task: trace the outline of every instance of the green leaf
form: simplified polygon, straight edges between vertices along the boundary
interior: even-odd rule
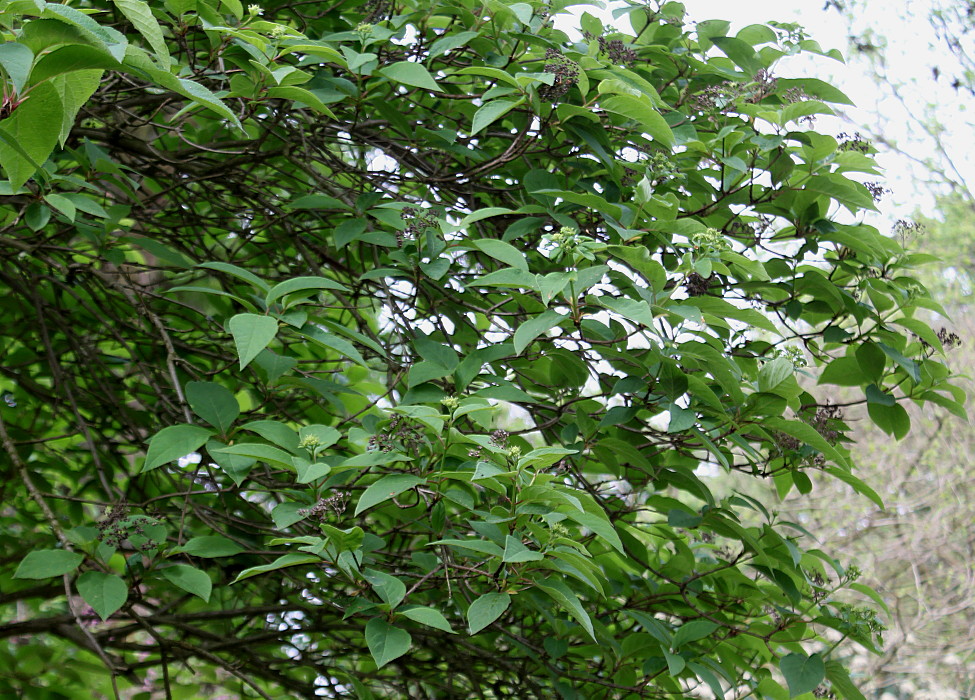
[[[366,642],[370,652],[379,669],[404,654],[410,649],[412,642],[411,634],[390,624],[385,620],[379,617],[370,619],[365,628],[365,634]]]
[[[451,372],[456,368],[460,361],[456,351],[449,346],[438,342],[422,335],[417,335],[413,344],[420,356],[429,361],[438,365]]]
[[[474,601],[468,609],[467,616],[470,635],[476,634],[499,618],[509,607],[511,600],[509,594],[492,592],[482,595]]]
[[[257,355],[254,361],[260,367],[267,373],[268,382],[273,383],[289,372],[297,366],[297,361],[294,357],[283,356],[266,349]]]
[[[348,291],[345,286],[327,278],[321,277],[298,277],[287,280],[276,285],[266,294],[265,303],[269,307],[277,300],[290,294],[300,292],[323,290],[329,290]]]
[[[195,414],[217,429],[221,434],[226,435],[240,413],[240,408],[237,401],[232,392],[220,385],[212,382],[190,382],[184,387],[187,400]]]
[[[76,581],[76,588],[81,596],[104,622],[125,603],[128,597],[128,587],[124,580],[117,575],[93,571],[82,573]]]
[[[239,443],[215,451],[218,453],[249,457],[272,464],[289,468],[293,468],[294,462],[294,456],[285,451],[273,446],[259,443]]]
[[[537,288],[537,281],[536,276],[524,270],[517,268],[504,268],[476,278],[467,283],[469,287],[487,286],[506,287],[517,287],[531,289]]]
[[[99,87],[104,70],[80,70],[53,78],[51,81],[61,96],[63,109],[63,116],[59,140],[59,144],[63,147],[74,127],[77,114]],[[84,211],[84,207],[76,201],[78,208]],[[87,200],[93,204],[100,207],[94,200]],[[90,211],[93,215],[104,216]]]
[[[867,700],[865,696],[857,689],[850,678],[849,674],[843,664],[834,660],[828,660],[825,664],[825,675],[829,679],[832,689],[839,692],[840,697],[844,700]]]
[[[824,680],[826,670],[822,656],[818,653],[808,656],[802,653],[792,653],[780,660],[780,669],[788,684],[791,698],[813,690]]]
[[[669,674],[672,676],[677,676],[683,671],[686,666],[686,661],[682,656],[673,653],[666,649],[662,649],[666,662]]]
[[[161,573],[164,578],[181,589],[200,598],[205,602],[209,601],[212,588],[211,578],[203,571],[195,567],[183,564],[177,564],[162,569]]]
[[[466,540],[454,539],[444,539],[428,543],[429,546],[442,545],[471,550],[499,558],[503,557],[503,550],[496,544],[487,540],[473,539]]]
[[[661,115],[654,107],[650,99],[643,95],[639,96],[625,95],[614,95],[607,97],[600,97],[599,104],[604,110],[615,113],[638,122],[641,126],[653,139],[670,148],[674,146],[675,139],[670,127]]]
[[[233,583],[265,573],[285,568],[307,564],[320,563],[322,560],[317,556],[309,554],[289,553],[282,556],[270,564],[256,566],[248,568],[243,571],[234,579]]]
[[[435,41],[431,44],[428,54],[428,60],[429,60],[465,45],[471,40],[479,36],[478,32],[472,31],[466,31],[454,33],[446,34]]]
[[[292,209],[347,209],[348,207],[341,200],[325,195],[316,193],[299,196],[288,203],[288,207]]]
[[[57,49],[41,58],[35,66],[31,73],[31,80],[36,83],[64,74],[70,74],[78,71],[112,69],[118,69],[121,64],[109,53],[91,46],[83,45],[70,45]]]
[[[513,268],[518,268],[528,272],[528,264],[524,253],[520,251],[512,245],[503,241],[495,239],[480,239],[471,241],[471,245],[493,258],[502,262]]]
[[[62,195],[52,193],[44,196],[44,201],[64,215],[69,221],[73,223],[76,217],[76,208],[73,202]]]
[[[578,450],[569,449],[560,447],[543,447],[531,451],[519,459],[518,465],[520,469],[531,466],[545,468],[560,461],[564,457],[571,454],[577,454]]]
[[[175,91],[206,107],[224,118],[239,131],[243,131],[243,127],[235,113],[231,110],[207,88],[200,84],[187,79],[179,79]],[[158,73],[153,75],[158,77]]]
[[[296,483],[305,484],[313,482],[327,475],[331,472],[331,465],[319,462],[313,463],[308,463],[303,460],[295,459],[296,475]]]
[[[13,190],[18,190],[50,156],[58,141],[64,108],[59,94],[51,83],[45,82],[33,88],[26,99],[14,108],[10,116],[0,122],[0,129],[4,137],[0,143],[0,162]]]
[[[192,425],[176,425],[164,428],[150,439],[145,461],[142,471],[146,472],[168,463],[172,462],[197,450],[214,434],[212,430]]]
[[[786,380],[794,375],[794,366],[791,360],[784,357],[780,357],[772,360],[764,365],[759,373],[758,383],[759,391],[764,392],[770,391]]]
[[[42,16],[46,18],[52,17],[76,27],[93,43],[102,45],[111,51],[114,56],[120,60],[125,54],[127,39],[123,34],[112,28],[100,24],[81,11],[67,5],[48,2],[43,5]],[[49,30],[45,26],[45,31]]]
[[[673,637],[671,645],[674,650],[678,650],[684,645],[708,637],[718,628],[718,624],[705,620],[695,620],[683,624],[678,628]]]
[[[429,72],[422,64],[406,61],[401,61],[379,69],[379,73],[397,82],[414,87],[439,92],[443,92],[442,88],[438,85]]]
[[[737,65],[743,69],[749,77],[755,76],[758,72],[766,67],[750,44],[738,38],[726,37],[715,37],[711,40]]]
[[[276,446],[295,454],[299,454],[299,435],[293,428],[279,421],[268,420],[250,421],[239,428],[256,433]],[[285,462],[288,458],[280,453],[274,453],[279,459],[283,456]]]
[[[233,264],[218,261],[216,262],[207,262],[198,264],[197,267],[219,271],[242,280],[250,284],[256,289],[266,293],[270,290],[270,286],[251,272]]]
[[[800,421],[771,416],[763,420],[763,426],[780,431],[813,447],[822,453],[827,458],[842,466],[848,466],[847,460],[812,427],[806,423]]]
[[[115,5],[133,25],[146,40],[155,53],[160,64],[165,69],[169,70],[170,58],[169,52],[160,26],[154,17],[147,3],[140,0],[114,0]]]
[[[278,321],[268,316],[246,313],[233,316],[228,323],[228,328],[234,338],[240,363],[240,369],[244,369],[252,360],[274,340],[278,329]]]
[[[530,549],[519,540],[508,534],[505,538],[505,547],[502,560],[507,563],[516,563],[542,560],[545,556],[541,552],[535,551]]]
[[[783,94],[789,90],[798,89],[810,96],[828,102],[843,104],[851,106],[856,105],[853,101],[837,88],[821,80],[813,78],[803,78],[799,79],[780,79],[777,84],[779,93]]]
[[[917,362],[905,356],[895,349],[884,343],[878,343],[879,348],[891,359],[903,369],[904,369],[914,382],[918,384],[921,380],[920,375],[920,370]]]
[[[15,94],[21,94],[29,76],[34,59],[34,55],[30,48],[20,43],[9,41],[0,45],[0,65],[6,73],[10,80]]]
[[[378,504],[395,497],[404,492],[424,482],[422,478],[409,474],[394,474],[382,477],[367,488],[360,498],[356,507],[355,514],[357,516],[364,511]]]
[[[307,515],[299,512],[308,508],[307,504],[295,503],[281,503],[274,507],[271,516],[275,526],[279,530],[283,530],[304,519]]]
[[[556,326],[569,316],[560,313],[553,309],[549,309],[541,314],[521,324],[514,335],[514,350],[515,354],[521,354],[538,336]]]
[[[870,384],[865,389],[865,393],[868,403],[874,403],[886,406],[893,406],[897,403],[896,399],[893,395],[879,389],[876,384]]]
[[[175,548],[174,553],[181,553],[203,558],[215,558],[232,556],[245,550],[241,545],[223,536],[217,535],[194,537],[180,547]]]
[[[397,613],[414,621],[450,633],[456,633],[442,613],[434,608],[425,606],[410,606],[397,609]]]
[[[474,114],[471,127],[471,136],[475,135],[519,105],[524,101],[523,99],[515,100],[509,100],[497,99],[483,104]]]
[[[574,510],[565,511],[569,519],[573,520],[596,534],[598,538],[606,542],[620,553],[625,555],[625,551],[619,536],[612,524],[605,516],[600,517],[591,513],[580,513]]]
[[[594,629],[590,617],[574,592],[564,582],[551,578],[541,581],[536,581],[535,586],[550,596],[564,608],[586,631],[595,641]]]
[[[83,562],[84,556],[78,553],[57,549],[46,549],[29,552],[22,560],[14,574],[14,578],[33,579],[45,579],[64,575],[73,571]]]
[[[364,578],[368,581],[378,596],[393,609],[396,608],[406,595],[406,586],[401,580],[389,574],[372,569],[364,569],[363,574]]]
[[[339,120],[336,116],[316,95],[307,89],[295,86],[278,86],[269,88],[267,92],[269,97],[285,99],[295,102],[303,103],[317,112],[334,120]]]
[[[855,492],[864,495],[877,505],[881,510],[885,509],[884,503],[876,491],[842,467],[836,467],[828,466],[823,470],[851,486]]]
[[[911,419],[905,408],[898,403],[888,404],[877,402],[869,402],[867,406],[869,417],[883,431],[899,440],[903,439],[909,431],[911,426]]]
[[[848,584],[849,588],[858,592],[866,596],[872,600],[883,610],[886,615],[890,616],[891,614],[889,606],[882,596],[874,589],[864,584],[853,582]]]
[[[467,66],[456,71],[456,75],[477,75],[504,82],[516,88],[520,88],[518,82],[512,75],[505,71],[500,69],[487,66]]]
[[[309,330],[307,326],[300,332],[306,337],[318,344],[336,351],[340,354],[350,358],[358,364],[364,367],[368,367],[364,359],[356,348],[350,342],[331,333],[329,333],[316,326]]]

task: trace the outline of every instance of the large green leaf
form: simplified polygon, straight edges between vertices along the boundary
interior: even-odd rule
[[[486,103],[481,106],[474,115],[471,127],[471,135],[475,135],[504,115],[521,104],[524,100],[507,100],[497,99]]]
[[[525,255],[511,244],[495,239],[481,239],[470,242],[474,247],[492,257],[503,262],[509,266],[528,271],[528,264]]]
[[[780,669],[788,684],[790,698],[812,691],[824,680],[826,672],[825,662],[819,653],[808,656],[802,653],[791,653],[780,660]]]
[[[22,43],[8,42],[0,45],[0,64],[10,80],[15,94],[21,94],[27,81],[34,59],[34,55],[30,48]]]
[[[408,490],[424,482],[422,478],[409,474],[396,474],[383,477],[369,486],[361,496],[356,507],[355,516],[372,507],[395,497]]]
[[[656,141],[669,148],[673,146],[675,142],[674,135],[666,121],[652,104],[651,100],[644,95],[639,96],[625,95],[614,95],[600,98],[600,105],[603,109],[635,121]]]
[[[455,633],[448,621],[440,611],[431,607],[419,606],[405,606],[398,609],[397,613],[414,621],[453,634]]]
[[[511,602],[510,596],[505,593],[492,593],[484,593],[472,603],[468,610],[467,617],[470,634],[475,634],[494,622],[507,610]]]
[[[48,81],[32,88],[29,96],[20,103],[7,118],[0,121],[0,130],[5,138],[0,139],[0,162],[13,190],[17,190],[33,176],[38,166],[43,164],[51,154],[58,142],[64,111],[64,106],[56,88]],[[16,146],[11,145],[10,141],[16,142]]]
[[[515,353],[520,354],[539,336],[562,322],[567,316],[553,309],[549,309],[541,314],[521,324],[514,335],[514,347]]]
[[[68,74],[57,76],[51,80],[62,99],[63,119],[59,136],[59,143],[63,147],[75,125],[75,121],[79,112],[99,87],[104,71],[95,69],[93,70],[78,70]],[[91,198],[92,205],[98,206],[93,197]]]
[[[439,92],[443,91],[427,70],[422,64],[406,61],[401,61],[382,68],[378,72],[395,81],[406,85]]]
[[[297,277],[277,284],[268,292],[265,298],[265,303],[269,307],[279,299],[293,293],[304,292],[311,292],[319,290],[333,290],[346,291],[345,286],[330,279],[322,277]]]
[[[204,444],[215,433],[208,429],[192,425],[177,425],[164,428],[150,439],[142,471],[146,472],[173,461],[194,452]]]
[[[65,550],[46,549],[32,551],[22,560],[14,574],[14,578],[35,579],[42,579],[60,576],[74,571],[84,559],[84,555],[78,553]]]
[[[283,555],[270,564],[256,566],[248,568],[243,571],[234,579],[234,583],[262,574],[290,567],[321,562],[321,560],[318,556],[307,554],[299,554],[296,553]]]
[[[212,535],[195,537],[173,551],[203,558],[214,558],[232,556],[243,551],[243,546],[221,535]]]
[[[89,571],[84,573],[77,579],[76,586],[80,595],[103,620],[107,620],[112,614],[121,608],[128,598],[128,587],[124,580],[113,574],[94,571]]]
[[[189,382],[185,388],[187,400],[194,413],[205,420],[222,434],[226,434],[240,413],[240,408],[232,392],[220,385],[212,382]]]
[[[370,652],[378,668],[382,667],[406,653],[412,645],[412,639],[409,633],[390,624],[381,618],[373,618],[365,625],[365,638]]]
[[[236,345],[240,368],[244,368],[273,341],[277,333],[278,321],[268,316],[246,313],[233,316],[228,323],[228,329],[233,336]]]
[[[160,573],[168,581],[183,590],[200,598],[205,602],[209,601],[212,589],[212,583],[210,577],[203,571],[195,567],[183,564],[176,564],[162,569]]]
[[[37,84],[56,76],[82,71],[119,68],[121,64],[117,59],[107,52],[88,45],[71,45],[62,47],[46,55],[37,62],[31,73],[31,80]]]
[[[149,3],[142,0],[113,0],[115,5],[133,25],[145,39],[156,54],[160,65],[168,71],[170,62],[170,54],[161,27],[153,16]]]
[[[562,606],[586,631],[591,638],[595,639],[595,633],[591,619],[578,597],[566,584],[559,580],[553,578],[549,578],[542,581],[536,581],[535,586],[546,593]]]
[[[399,579],[387,573],[370,569],[363,570],[363,575],[370,584],[377,595],[392,608],[396,608],[406,595],[406,585]]]

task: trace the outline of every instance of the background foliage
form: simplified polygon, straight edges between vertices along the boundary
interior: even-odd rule
[[[816,133],[813,120],[849,98],[822,81],[776,73],[783,57],[822,49],[789,26],[750,26],[730,37],[727,22],[687,23],[679,3],[619,9],[634,32],[622,35],[583,14],[580,37],[553,28],[559,4],[443,2],[283,3],[244,8],[234,0],[58,4],[39,1],[3,5],[1,164],[7,179],[0,234],[4,324],[0,434],[5,455],[1,582],[2,691],[29,697],[137,696],[390,697],[861,697],[844,665],[844,638],[875,651],[880,597],[776,510],[773,496],[714,495],[707,473],[736,473],[785,493],[808,494],[821,472],[881,505],[879,496],[854,473],[841,408],[817,384],[848,386],[873,423],[899,440],[910,429],[910,401],[965,414],[941,350],[947,337],[918,316],[940,308],[911,270],[927,260],[862,222],[878,188],[870,144]]]

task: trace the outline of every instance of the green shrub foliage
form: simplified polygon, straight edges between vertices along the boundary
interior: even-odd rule
[[[880,642],[879,597],[797,525],[776,517],[775,494],[808,493],[821,472],[880,502],[849,461],[842,407],[827,402],[828,385],[850,386],[875,423],[896,439],[910,429],[904,402],[931,402],[964,413],[937,336],[923,319],[938,306],[910,273],[922,259],[863,221],[874,206],[872,148],[816,132],[814,119],[849,99],[821,80],[790,75],[788,56],[825,53],[796,26],[689,22],[680,3],[618,6],[613,24],[539,0],[382,0],[241,5],[237,0],[13,0],[3,3],[0,241],[2,508],[0,512],[0,693],[32,698],[150,697],[567,698],[708,697],[861,697],[843,664],[843,639],[874,650]],[[719,486],[732,471],[771,487],[762,501]]]

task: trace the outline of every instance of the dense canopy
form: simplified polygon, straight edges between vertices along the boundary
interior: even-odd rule
[[[847,387],[877,425],[898,439],[911,427],[904,402],[930,402],[964,413],[927,311],[939,308],[910,271],[925,260],[863,221],[881,187],[869,142],[816,132],[814,117],[849,99],[823,81],[790,73],[789,57],[806,52],[835,60],[794,26],[691,22],[677,2],[620,5],[613,23],[563,12],[563,3],[454,0],[283,1],[244,7],[236,0],[83,0],[70,4],[16,0],[3,5],[0,242],[0,428],[3,505],[0,516],[0,693],[33,698],[307,697],[416,698],[861,697],[844,666],[844,639],[873,650],[882,626],[881,600],[802,528],[775,515],[775,493],[810,492],[812,472],[825,472],[879,503],[850,462],[843,406],[829,402],[830,384]],[[718,487],[727,474],[770,485],[764,500]]]

